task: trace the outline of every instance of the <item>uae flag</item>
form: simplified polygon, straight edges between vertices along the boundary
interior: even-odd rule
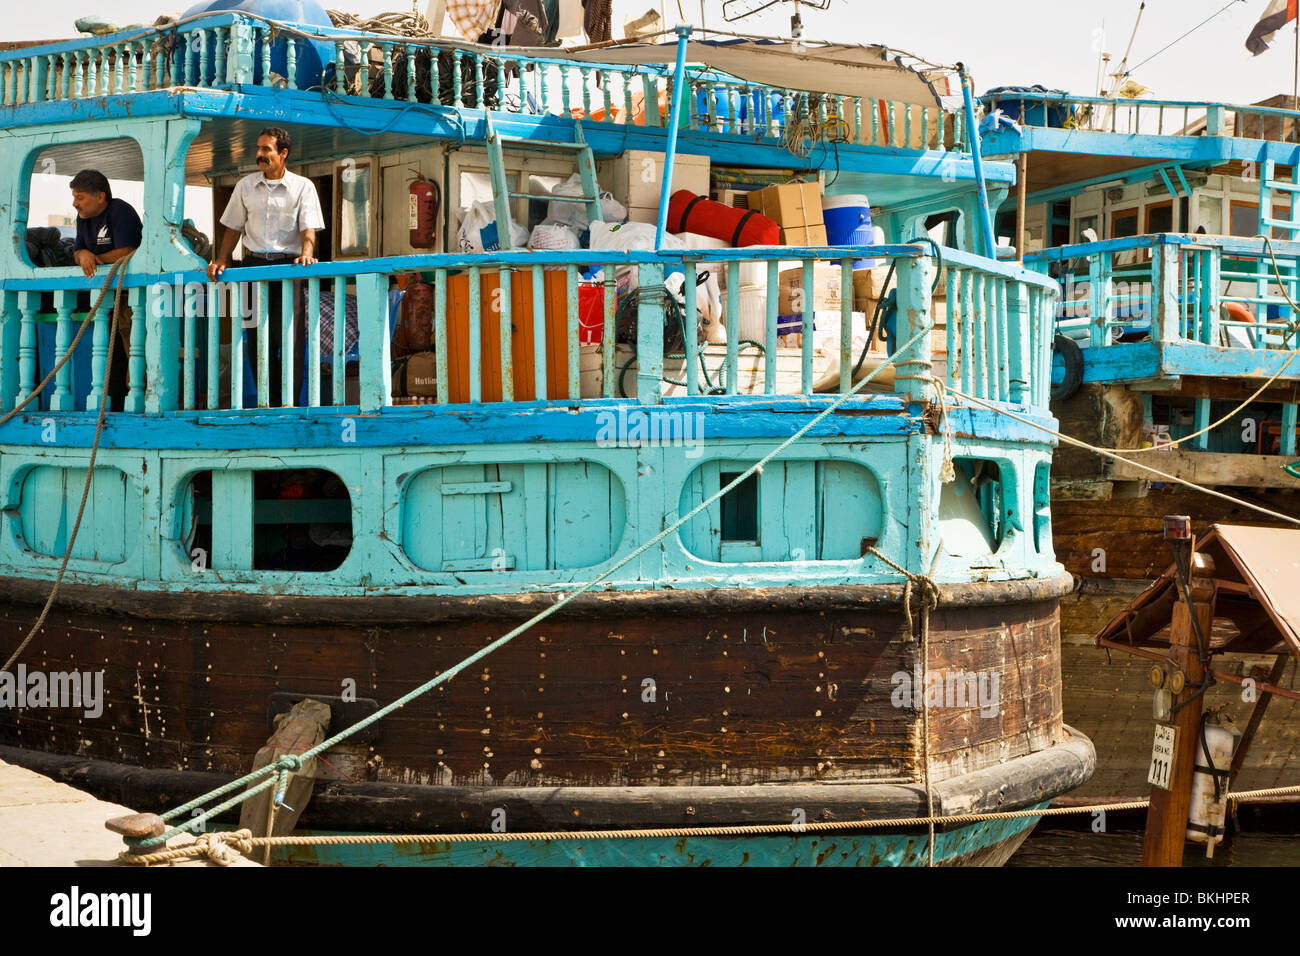
[[[1246,47],[1256,57],[1268,49],[1275,33],[1287,23],[1296,19],[1300,9],[1300,0],[1272,0],[1262,16],[1253,29],[1246,41]]]

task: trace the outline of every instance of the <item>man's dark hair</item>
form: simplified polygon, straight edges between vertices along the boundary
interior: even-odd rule
[[[69,185],[71,190],[90,193],[103,193],[108,200],[112,199],[111,189],[107,177],[97,170],[86,169],[81,171],[73,177]]]
[[[279,127],[269,127],[261,130],[258,137],[265,136],[273,137],[276,142],[276,153],[288,153],[291,147],[291,138],[288,131]]]

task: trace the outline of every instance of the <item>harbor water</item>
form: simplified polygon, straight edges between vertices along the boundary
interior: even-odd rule
[[[1103,833],[1041,826],[1034,831],[1006,865],[1012,867],[1135,867],[1141,864],[1143,832],[1139,820],[1134,826]],[[1217,846],[1214,858],[1207,860],[1202,847],[1188,844],[1183,857],[1183,868],[1202,868],[1300,866],[1300,833],[1244,832],[1235,835],[1224,845]]]

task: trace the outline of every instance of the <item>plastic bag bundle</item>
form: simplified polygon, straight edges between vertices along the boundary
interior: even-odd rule
[[[462,253],[478,253],[499,251],[501,247],[494,206],[489,202],[481,201],[473,204],[463,217],[458,232],[458,239]],[[529,241],[528,229],[512,222],[510,235],[512,248],[521,249],[526,247]]]
[[[655,250],[656,226],[648,223],[634,222],[615,224],[601,222],[591,224],[590,249],[597,250],[631,251],[635,250],[650,251]],[[664,235],[663,249],[676,250],[685,248],[683,241],[670,233]]]
[[[574,172],[568,179],[551,190],[551,195],[558,198],[550,202],[545,223],[567,225],[580,234],[589,228],[590,222],[586,204],[582,202],[562,201],[570,196],[576,198],[585,195],[580,175]],[[603,222],[612,223],[621,223],[626,219],[627,209],[613,197],[612,193],[605,191],[600,193]]]
[[[543,223],[535,227],[528,241],[528,248],[535,250],[573,250],[581,247],[578,235],[571,226],[559,224]]]

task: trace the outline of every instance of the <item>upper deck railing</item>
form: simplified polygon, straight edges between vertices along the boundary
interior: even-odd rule
[[[779,247],[661,253],[562,252],[502,253],[477,256],[423,255],[298,267],[267,266],[226,273],[229,282],[209,283],[201,272],[126,277],[130,321],[125,408],[128,413],[274,409],[348,405],[371,411],[402,402],[392,399],[390,279],[417,271],[431,278],[434,291],[432,333],[436,389],[420,402],[468,406],[536,399],[572,401],[629,397],[655,404],[667,393],[701,397],[846,392],[890,352],[931,326],[897,361],[896,390],[916,401],[934,397],[931,374],[979,397],[1047,409],[1051,328],[1058,293],[1054,280],[1015,267],[944,248],[942,279],[928,245],[802,249]],[[89,305],[78,305],[78,294],[100,286],[103,275],[0,280],[0,411],[25,399],[71,343]],[[101,308],[79,348],[89,350],[89,374],[74,382],[72,361],[58,372],[39,407],[72,412],[97,408],[109,349],[109,318]],[[894,263],[898,315],[884,345],[884,325],[868,330],[873,317],[856,311],[853,261],[866,257]],[[794,315],[781,316],[780,265],[792,259],[802,271],[800,289],[814,289],[815,268],[839,264],[839,308],[820,310],[813,295],[793,297]],[[695,316],[708,287],[696,281],[705,270],[726,273],[725,341],[702,345],[684,316]],[[260,348],[273,321],[281,323],[285,344],[281,392],[273,395],[268,354]],[[582,267],[601,269],[593,307],[580,293]],[[765,278],[762,295],[740,279],[743,262]],[[683,272],[680,299],[664,293],[665,272]],[[645,295],[618,298],[618,289],[633,273]],[[282,284],[281,313],[268,313],[271,284]],[[294,355],[303,359],[303,390],[292,391]],[[355,357],[357,397],[347,396],[347,368]],[[307,333],[295,342],[295,300]]]
[[[998,108],[1022,126],[1131,134],[1234,136],[1242,138],[1279,140],[1296,139],[1300,123],[1300,111],[1259,106],[1172,100],[1133,100],[1071,95],[1059,92],[1005,91],[980,98],[986,111]]]
[[[258,87],[319,91],[326,96],[345,96],[396,103],[424,103],[536,116],[557,115],[599,122],[663,128],[673,97],[671,69],[665,66],[627,66],[515,54],[500,48],[281,24],[237,13],[200,15],[173,26],[0,52],[0,106],[16,106],[180,87],[223,89]],[[708,69],[689,68],[682,126],[699,131],[778,139],[818,127],[827,141],[911,149],[966,150],[967,136],[961,113],[879,99],[809,92],[743,81]]]
[[[1300,299],[1296,267],[1300,261],[1300,243],[1279,240],[1179,234],[1163,234],[1060,247],[1026,256],[1027,267],[1045,270],[1056,262],[1065,289],[1056,320],[1059,330],[1092,348],[1111,348],[1143,336],[1160,343],[1196,343],[1235,349],[1289,351],[1300,347],[1300,317],[1292,306]],[[1300,377],[1299,366],[1292,377]]]

